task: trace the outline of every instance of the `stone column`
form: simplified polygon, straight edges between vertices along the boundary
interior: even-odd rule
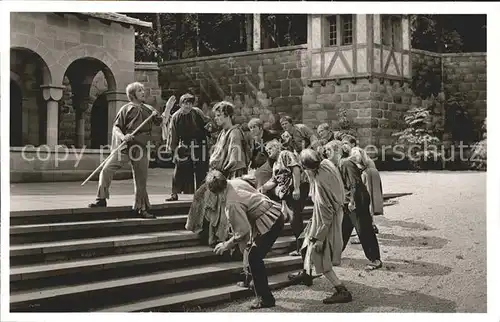
[[[253,14],[253,51],[257,51],[261,49],[261,23],[260,14]]]
[[[83,148],[85,145],[85,114],[87,111],[89,107],[89,97],[84,97],[79,103],[79,104],[76,109],[76,113],[75,117],[76,121],[76,140],[77,148]]]
[[[42,90],[44,100],[47,102],[47,111],[46,134],[46,144],[50,147],[55,147],[58,143],[58,121],[59,107],[58,102],[62,99],[64,86],[48,85],[39,86]]]
[[[111,144],[111,140],[114,120],[117,114],[121,107],[129,102],[125,92],[109,91],[105,93],[108,104],[108,144]]]
[[[75,119],[76,125],[75,130],[76,134],[75,141],[77,148],[83,148],[85,144],[85,113],[89,108],[89,94],[90,86],[85,86],[79,89],[75,94],[73,98],[73,103],[75,110]]]
[[[22,116],[22,144],[23,146],[29,142],[29,111],[26,107],[25,101],[26,103],[29,99],[30,98],[23,97],[21,102]]]

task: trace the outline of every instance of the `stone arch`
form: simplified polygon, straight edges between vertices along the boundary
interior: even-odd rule
[[[68,99],[64,104],[72,106],[70,113],[64,114],[64,118],[61,120],[59,128],[59,136],[64,138],[64,144],[78,147],[82,147],[92,144],[91,132],[92,123],[88,126],[92,121],[91,108],[94,104],[95,97],[92,97],[91,90],[94,80],[98,74],[101,76],[104,83],[105,91],[116,91],[116,82],[114,74],[109,67],[110,59],[107,55],[103,58],[98,54],[93,54],[94,57],[89,57],[87,51],[81,51],[68,52],[67,57],[76,57],[67,66],[63,77],[69,79],[69,85],[65,87],[64,93],[72,92],[68,95]],[[99,107],[104,109],[106,113],[105,120],[107,124],[107,100],[101,101]],[[102,112],[98,116],[102,117]],[[102,61],[107,61],[107,64]]]
[[[61,73],[57,75],[57,79],[62,80],[69,67],[77,61],[83,59],[99,62],[102,66],[101,70],[102,70],[106,78],[107,83],[110,90],[117,90],[117,85],[115,76],[119,74],[119,68],[117,59],[109,54],[107,51],[99,47],[88,45],[79,45],[66,52],[59,60],[58,63]]]
[[[15,120],[12,127],[17,127],[17,132],[13,136],[18,137],[11,142],[15,145],[28,144],[38,145],[46,143],[46,119],[47,117],[45,99],[43,97],[41,86],[50,84],[52,81],[52,74],[48,65],[43,56],[43,48],[42,44],[39,40],[35,45],[30,42],[25,46],[12,46],[10,49],[10,67],[11,93],[16,99],[12,102],[10,107],[13,116]]]
[[[51,84],[52,80],[52,72],[46,60],[49,57],[44,53],[45,49],[42,48],[44,47],[46,48],[44,44],[37,40],[40,46],[26,45],[28,46],[11,46],[10,50],[11,60],[11,68],[13,64],[13,59],[17,51],[18,52],[23,52],[28,53],[34,56],[37,61],[40,65],[42,72],[42,84],[44,85]],[[21,78],[17,73],[13,73],[17,75],[17,80],[20,80]],[[39,49],[39,51],[36,50]]]

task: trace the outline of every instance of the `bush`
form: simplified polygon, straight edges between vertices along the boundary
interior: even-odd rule
[[[483,134],[483,140],[480,141],[474,144],[472,148],[472,154],[470,159],[471,167],[478,170],[486,171],[487,167],[487,144],[486,123],[486,119],[485,119],[482,126]]]
[[[433,134],[432,127],[432,118],[430,112],[432,105],[428,107],[415,106],[409,109],[404,117],[406,128],[402,131],[393,134],[397,139],[397,144],[406,146],[405,152],[405,156],[408,160],[409,164],[416,170],[422,170],[435,169],[437,164],[441,163],[443,155],[440,151],[441,140]]]

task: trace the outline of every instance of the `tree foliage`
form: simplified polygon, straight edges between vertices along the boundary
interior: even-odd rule
[[[238,14],[196,14],[192,13],[186,14],[156,13],[126,13],[130,16],[153,23],[153,28],[139,28],[136,32],[136,61],[158,61],[205,56],[244,51],[251,47],[251,31],[253,19],[252,15]],[[307,15],[278,15],[270,14],[261,16],[263,48],[271,48],[307,43]],[[158,44],[158,33],[161,33],[161,44]],[[158,28],[158,20],[162,26]],[[159,19],[155,19],[158,14]]]
[[[425,14],[423,15],[411,15],[411,30],[412,34],[411,43],[413,48],[437,52],[443,52],[447,53],[454,52],[486,52],[486,15],[447,15]]]
[[[406,112],[404,119],[406,126],[404,130],[391,134],[398,138],[396,143],[405,147],[405,156],[412,166],[417,170],[428,168],[429,164],[434,165],[443,158],[439,148],[441,143],[438,137],[434,135],[432,127],[432,119],[430,111],[431,107],[425,106],[414,106]]]
[[[204,56],[243,51],[248,50],[251,46],[249,37],[253,19],[252,15],[238,14],[201,14],[189,13],[185,14],[159,13],[125,13],[130,16],[153,23],[153,29],[138,28],[136,32],[136,61],[157,61]],[[486,51],[486,15],[426,15],[411,15],[412,47],[435,52],[457,52]],[[262,48],[271,48],[303,44],[307,42],[307,14],[288,15],[284,14],[261,14]],[[157,43],[161,38],[161,44]]]

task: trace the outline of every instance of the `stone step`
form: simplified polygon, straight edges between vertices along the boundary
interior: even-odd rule
[[[241,269],[241,262],[233,262],[229,263],[219,263],[158,272],[152,274],[135,276],[90,283],[68,286],[63,286],[19,292],[11,292],[10,303],[12,311],[33,311],[42,312],[55,311],[59,312],[95,310],[104,306],[118,305],[132,301],[138,301],[157,296],[163,296],[202,287],[215,287],[230,281],[234,283],[239,280]],[[265,259],[266,267],[270,272],[281,272],[299,268],[302,264],[301,257],[278,256]]]
[[[25,225],[16,225],[10,227],[10,244],[14,245],[69,240],[95,238],[123,235],[133,235],[153,232],[157,232],[179,230],[184,230],[187,219],[187,215],[171,215],[159,217],[155,219],[131,218],[100,220],[70,222],[37,224]],[[309,219],[312,214],[312,207],[304,209],[303,214],[304,220]]]
[[[178,230],[174,231],[167,231],[128,235],[81,239],[14,245],[10,246],[10,257],[11,265],[25,264],[49,261],[53,261],[102,256],[125,253],[139,252],[141,251],[199,245],[200,241],[199,235],[185,230]]]
[[[101,220],[123,218],[130,218],[133,214],[130,206],[123,206],[119,207],[91,208],[73,208],[45,210],[14,211],[10,212],[10,225],[28,225],[48,223],[62,223],[67,222]],[[171,202],[163,204],[153,205],[151,210],[155,215],[160,216],[187,214],[191,204],[191,200],[179,200],[181,201]],[[384,200],[391,199],[412,194],[410,193],[389,193],[384,195]],[[306,205],[312,206],[311,199]]]
[[[10,225],[28,225],[50,223],[59,223],[81,221],[89,221],[113,219],[132,218],[134,215],[130,206],[121,206],[117,207],[80,208],[68,208],[44,210],[10,211]],[[171,202],[164,204],[152,205],[151,212],[158,216],[176,215],[183,214],[187,214],[191,204],[191,200],[183,200],[181,201]]]
[[[148,299],[143,301],[133,302],[123,305],[110,306],[103,309],[97,310],[97,312],[182,312],[194,307],[206,307],[225,302],[230,302],[242,298],[255,296],[253,290],[241,288],[232,283],[227,283],[222,286],[189,291]],[[273,290],[285,287],[290,285],[287,276],[289,272],[285,272],[272,275],[269,275],[269,287]]]
[[[10,268],[10,279],[11,285],[21,281],[31,283],[35,280],[72,275],[80,275],[111,270],[115,270],[120,269],[126,271],[133,267],[136,270],[143,266],[148,266],[161,267],[162,263],[166,263],[173,265],[179,262],[187,262],[193,260],[201,261],[209,259],[220,260],[220,256],[214,254],[213,249],[207,246],[194,246],[190,247],[184,247],[128,254],[124,254],[78,260],[73,260],[62,262],[37,264],[33,265],[15,266]],[[291,236],[279,237],[273,246],[273,249],[283,249],[288,247],[296,240]]]
[[[187,219],[187,215],[173,215],[169,216],[158,217],[155,219],[131,218],[83,221],[39,224],[23,225],[10,226],[10,241],[11,245],[62,240],[89,238],[129,234],[135,234],[153,232],[179,230],[183,230]]]
[[[130,226],[134,227],[152,225],[161,225],[184,224],[186,223],[187,215],[174,215],[170,216],[157,217],[156,219],[132,218],[113,219],[103,220],[96,220],[73,222],[51,223],[42,224],[20,225],[10,226],[10,235],[17,235],[39,233],[49,233],[65,231],[74,231],[90,229],[127,227]]]

